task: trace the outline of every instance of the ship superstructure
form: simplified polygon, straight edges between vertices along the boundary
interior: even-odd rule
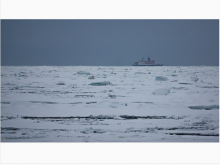
[[[150,60],[150,58],[149,56],[147,61],[143,60],[145,59],[143,58],[137,62],[135,62],[131,65],[136,66],[163,66],[163,64],[157,64],[156,65],[155,60]]]

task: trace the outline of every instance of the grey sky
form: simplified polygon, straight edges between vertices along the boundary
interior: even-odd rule
[[[92,66],[96,65],[109,66],[130,66],[133,62],[138,60],[142,57],[146,58],[149,56],[157,62],[166,66],[215,65],[219,65],[219,20],[1,20],[1,61],[2,65],[85,65]]]

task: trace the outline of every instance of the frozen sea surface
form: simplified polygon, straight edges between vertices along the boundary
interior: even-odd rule
[[[69,66],[1,66],[1,138],[2,142],[219,142],[219,67],[198,66],[184,67],[139,67]]]

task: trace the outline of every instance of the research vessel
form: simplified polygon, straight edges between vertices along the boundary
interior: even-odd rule
[[[143,60],[145,59],[143,58],[137,62],[135,62],[131,65],[136,66],[163,66],[163,64],[156,64],[154,60],[150,60],[150,58],[149,56],[147,61]]]

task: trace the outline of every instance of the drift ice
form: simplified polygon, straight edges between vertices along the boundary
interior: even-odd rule
[[[108,81],[104,81],[102,82],[95,82],[88,85],[97,86],[104,86],[112,84]]]

